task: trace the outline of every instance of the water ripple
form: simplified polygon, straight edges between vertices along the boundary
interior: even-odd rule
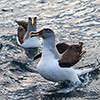
[[[42,93],[43,89],[47,90],[45,89],[51,88],[55,86],[55,83],[54,83],[47,81],[40,76],[37,71],[36,65],[37,65],[40,59],[33,61],[33,57],[36,53],[41,51],[41,47],[40,49],[25,49],[18,46],[16,41],[16,37],[17,29],[18,25],[13,21],[16,20],[23,20],[28,21],[27,17],[31,15],[36,15],[38,18],[37,28],[39,29],[42,27],[49,27],[54,30],[54,31],[56,35],[56,43],[63,42],[71,44],[74,43],[78,43],[79,41],[83,41],[84,43],[84,50],[87,50],[87,52],[84,56],[79,63],[78,63],[73,67],[80,68],[87,68],[91,67],[93,68],[95,67],[90,64],[95,64],[97,61],[100,62],[100,1],[98,0],[34,0],[36,1],[28,0],[17,0],[13,1],[9,0],[1,0],[0,3],[0,57],[0,77],[1,75],[0,82],[0,100],[34,100],[39,100],[44,99],[42,100],[62,99],[60,100],[67,99],[71,99],[69,100],[78,99],[98,99],[100,92],[100,80],[99,82],[100,77],[95,74],[90,77],[90,81],[92,77],[93,79],[90,84],[83,88],[79,89],[76,90],[71,93],[67,94],[55,94],[47,96],[43,95]]]

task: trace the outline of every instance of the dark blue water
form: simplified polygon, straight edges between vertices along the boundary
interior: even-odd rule
[[[81,60],[81,61],[74,66],[76,68],[84,68],[95,67],[96,63],[99,67],[100,63],[100,0],[13,0],[15,1],[9,0],[1,0],[0,3],[0,100],[79,100],[77,99],[84,100],[98,100],[100,97],[100,77],[99,73],[96,72],[89,76],[89,84],[87,84],[84,88],[80,88],[70,93],[66,94],[61,94],[45,95],[41,92],[47,89],[53,88],[55,85],[55,83],[48,81],[44,79],[39,75],[37,71],[36,66],[39,60],[33,61],[33,57],[37,52],[41,51],[41,48],[37,49],[25,49],[18,46],[16,41],[17,25],[14,21],[15,20],[23,20],[27,21],[28,16],[32,15],[36,15],[38,17],[38,21],[37,26],[39,30],[42,27],[49,27],[54,30],[54,31],[56,35],[56,43],[63,42],[71,44],[74,43],[78,43],[79,41],[83,41],[84,45],[83,49],[88,51],[87,52]]]

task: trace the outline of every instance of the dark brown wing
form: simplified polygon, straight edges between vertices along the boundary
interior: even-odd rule
[[[18,38],[18,39],[21,45],[24,41],[24,37],[26,33],[26,31],[24,27],[20,25],[18,28],[17,32]]]
[[[60,58],[59,63],[60,67],[70,67],[74,65],[79,61],[81,57],[80,58],[80,54],[75,53],[77,52],[66,51],[63,55],[61,59]]]
[[[68,44],[64,43],[58,43],[56,46],[57,49],[60,54],[61,54],[67,50],[69,46]],[[33,59],[35,60],[41,57],[42,56],[42,52],[41,52],[37,54],[36,54]]]
[[[56,46],[59,53],[61,54],[66,51],[69,47],[69,45],[65,43],[58,43]]]
[[[15,22],[19,25],[23,26],[27,32],[27,30],[28,22],[24,21],[16,21],[15,19]]]
[[[79,62],[82,57],[86,52],[87,51],[82,51],[82,45],[78,44],[76,45],[72,45],[63,53],[62,57],[59,61],[60,68],[61,67],[70,67],[74,65]]]

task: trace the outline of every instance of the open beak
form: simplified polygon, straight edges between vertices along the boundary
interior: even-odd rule
[[[32,27],[34,24],[34,18],[32,18]]]
[[[43,29],[38,30],[40,31],[31,31],[29,34],[30,38],[33,37],[41,37],[43,33]]]

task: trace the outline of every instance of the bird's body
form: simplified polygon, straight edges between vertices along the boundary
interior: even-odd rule
[[[15,22],[19,25],[17,35],[17,41],[18,45],[24,48],[29,48],[40,47],[40,41],[38,37],[32,38],[29,37],[30,30],[31,31],[36,31],[36,17],[29,17],[28,22],[22,21],[17,21]],[[33,20],[33,24],[32,22]]]
[[[82,49],[83,43],[81,42],[78,43],[80,44],[74,44],[70,45],[65,43],[59,43],[56,45],[57,51],[60,53],[58,54],[62,54],[62,56],[60,60],[59,61],[61,67],[66,67],[64,66],[69,67],[70,67],[74,65],[79,62],[79,61],[86,52],[87,51],[82,51]],[[34,56],[34,60],[35,60],[42,56],[42,52],[39,53]]]
[[[81,83],[81,82],[78,77],[79,76],[87,73],[93,70],[92,68],[79,70],[78,69],[74,69],[71,67],[66,67],[66,66],[63,68],[59,66],[59,62],[58,62],[60,57],[61,57],[61,54],[59,58],[54,59],[56,58],[55,57],[53,53],[47,49],[45,48],[43,48],[43,54],[37,66],[38,71],[42,77],[43,77],[48,80],[56,82],[58,82],[71,81],[73,83],[78,83],[76,82],[80,83]]]
[[[29,48],[40,47],[40,42],[37,37],[25,39],[23,43],[21,44],[18,39],[18,36],[17,38],[16,36],[18,45],[24,48]]]
[[[39,72],[41,76],[48,80],[56,82],[61,82],[69,80],[72,82],[77,83],[75,82],[80,82],[80,80],[79,80],[77,75],[73,69],[74,68],[62,68],[59,66],[58,59],[55,59],[54,55],[50,52],[48,51],[45,52],[44,57],[43,55],[40,61],[37,66],[38,72]],[[48,56],[45,56],[45,54],[47,55],[48,53]]]
[[[41,36],[43,39],[43,45],[42,56],[39,63],[38,63],[37,67],[38,71],[42,77],[43,77],[48,80],[56,82],[72,81],[70,82],[75,83],[81,84],[81,82],[78,77],[79,75],[84,74],[93,70],[94,69],[89,68],[91,69],[85,69],[78,71],[80,70],[76,70],[74,69],[70,66],[71,67],[66,66],[62,68],[60,65],[60,64],[59,60],[62,59],[63,55],[66,55],[64,54],[60,54],[57,50],[55,43],[55,36],[54,32],[50,29],[44,29],[36,32],[31,33],[31,35],[34,35],[30,37]],[[66,58],[67,60],[67,57]]]

